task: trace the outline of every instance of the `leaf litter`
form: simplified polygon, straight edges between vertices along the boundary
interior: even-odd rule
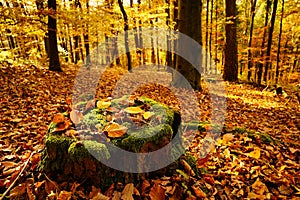
[[[197,162],[181,162],[181,168],[171,177],[162,177],[154,179],[144,180],[140,183],[117,183],[113,185],[106,191],[101,191],[99,186],[84,186],[80,183],[72,182],[68,183],[57,180],[52,180],[44,174],[39,173],[37,166],[40,158],[39,152],[43,147],[43,138],[51,121],[60,124],[58,131],[67,129],[70,122],[79,123],[83,115],[79,110],[72,109],[71,119],[66,119],[60,114],[70,109],[70,101],[72,97],[74,82],[78,67],[70,66],[61,73],[52,72],[39,67],[23,65],[25,66],[10,66],[1,68],[0,79],[1,86],[0,151],[0,195],[11,187],[8,196],[12,199],[128,199],[189,199],[206,198],[229,199],[245,198],[254,199],[300,199],[300,130],[300,120],[299,104],[293,99],[288,102],[270,92],[260,90],[250,85],[226,83],[227,97],[227,110],[224,130],[214,149],[205,158],[198,158],[200,148],[208,127],[204,126],[204,130],[194,130],[185,129],[185,137],[196,131],[197,135],[190,146],[188,152]],[[189,121],[189,116],[194,115],[193,105],[185,106],[192,109],[182,110],[177,98],[169,89],[157,83],[143,85],[135,91],[135,95],[148,97],[179,110],[187,116],[183,121]],[[126,72],[119,69],[111,69],[104,73],[98,85],[98,92],[93,99],[105,99],[111,96],[115,84]],[[209,93],[205,87],[203,92],[197,94],[201,112],[199,121],[205,122],[210,121],[211,113],[211,105]],[[140,108],[128,108],[126,112],[131,113],[141,113],[146,120],[152,117],[153,113],[140,111]],[[124,127],[113,127],[107,128],[112,136],[122,136]],[[189,103],[189,93],[183,89],[178,89],[184,103]],[[106,108],[111,104],[106,101],[98,101],[97,107]],[[122,93],[126,94],[130,89],[130,84],[123,88]],[[85,79],[85,83],[89,88],[89,80]],[[165,73],[164,79],[170,75]],[[89,108],[90,104],[84,107]]]

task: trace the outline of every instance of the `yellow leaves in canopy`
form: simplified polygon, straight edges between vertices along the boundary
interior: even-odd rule
[[[102,130],[105,132],[107,132],[108,137],[114,138],[118,138],[123,136],[126,132],[128,128],[124,126],[120,125],[116,123],[112,123],[108,125]]]
[[[128,107],[124,109],[124,111],[130,114],[138,114],[144,112],[140,107]]]
[[[97,102],[97,108],[100,109],[105,109],[109,107],[110,107],[111,103],[112,102],[98,101]]]

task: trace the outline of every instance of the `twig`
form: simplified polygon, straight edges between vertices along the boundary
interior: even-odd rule
[[[7,189],[2,195],[0,198],[0,200],[3,200],[6,196],[7,194],[12,188],[20,177],[22,173],[23,173],[29,162],[29,161],[33,155],[34,153],[35,155],[36,151],[32,151],[30,155],[26,162],[25,162],[23,167],[22,170],[21,170],[16,178]]]

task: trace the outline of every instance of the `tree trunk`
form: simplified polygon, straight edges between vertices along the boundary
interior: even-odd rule
[[[86,29],[84,35],[84,42],[86,54],[86,60],[85,64],[88,66],[90,63],[90,54],[89,39],[89,28],[87,23],[86,25]],[[89,0],[86,1],[87,14],[89,14]]]
[[[48,28],[49,46],[49,70],[61,72],[62,70],[60,66],[59,58],[58,54],[57,37],[57,31],[56,18],[54,17],[56,10],[56,0],[48,0],[48,9],[53,12],[50,13],[48,17]]]
[[[171,45],[171,41],[170,34],[168,34],[167,37],[167,44],[166,61],[166,66],[167,66],[171,67],[172,65],[172,58]],[[171,17],[170,8],[171,0],[166,0],[167,8],[165,10],[166,14],[167,12],[166,24],[169,30],[170,30],[170,25]]]
[[[125,45],[126,53],[128,65],[128,71],[130,72],[132,71],[131,60],[131,56],[129,48],[128,39],[128,29],[129,31],[128,17],[124,8],[122,0],[118,0],[118,4],[122,13],[124,21],[124,25],[125,37],[124,35]]]
[[[202,7],[202,1],[196,0],[179,0],[179,32],[188,36],[193,39],[201,45],[202,45],[201,17]],[[185,59],[178,55],[177,58],[176,69],[189,83],[192,88],[200,91],[201,89],[200,81],[201,75],[199,72],[200,71],[202,52],[193,52],[193,48],[187,46],[181,45],[176,48],[181,48],[181,50],[185,52],[191,56],[193,56],[193,58],[197,64],[195,67]],[[183,85],[183,81],[181,77],[175,74],[173,81],[173,85],[179,87],[187,87]],[[195,53],[199,54],[201,55],[195,55]],[[180,41],[180,36],[179,39]]]
[[[209,69],[208,68],[208,38],[209,26],[208,28],[209,20],[209,0],[206,0],[206,23],[205,38],[205,62],[204,64],[205,68],[204,68],[206,73],[207,73]]]
[[[225,13],[226,17],[225,28],[226,35],[225,42],[225,46],[224,51],[225,55],[224,72],[223,77],[225,81],[237,81],[238,79],[238,67],[237,42],[236,31],[237,25],[236,21],[237,13],[236,4],[236,0],[225,0]]]
[[[282,0],[282,8],[281,13],[280,26],[280,30],[278,38],[278,45],[276,66],[276,71],[275,80],[276,84],[278,83],[279,73],[279,69],[280,55],[281,41],[282,33],[283,23],[284,7],[284,0]]]
[[[252,63],[253,65],[252,56],[251,50],[252,44],[252,37],[253,33],[254,21],[256,11],[254,10],[256,10],[256,6],[257,0],[254,0],[254,1],[251,6],[251,15],[250,30],[248,42],[248,74],[247,78],[249,82],[251,77]]]
[[[270,60],[271,53],[272,39],[274,28],[276,15],[278,0],[274,0],[273,7],[272,15],[271,20],[271,22],[269,30],[267,49],[266,56],[266,60],[267,58],[265,65],[264,77],[264,81],[267,82],[268,72],[269,69],[271,65],[271,58]]]
[[[266,10],[266,14],[264,28],[262,43],[260,53],[261,61],[262,62],[258,63],[258,69],[257,78],[258,76],[257,82],[260,86],[261,82],[263,69],[264,55],[265,40],[267,31],[267,30],[269,14],[269,12],[271,5],[271,0],[267,0]]]
[[[211,5],[210,20],[210,26],[209,41],[209,65],[211,73],[213,74],[215,73],[214,70],[215,68],[212,67],[212,33],[213,17],[213,8],[214,2],[215,1],[211,0]]]
[[[217,71],[218,55],[218,1],[216,0],[215,3],[215,54],[214,61],[216,64],[216,69]]]

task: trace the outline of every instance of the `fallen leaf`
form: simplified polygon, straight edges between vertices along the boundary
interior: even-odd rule
[[[109,138],[110,137],[115,138],[122,137],[126,132],[128,128],[124,126],[120,125],[116,123],[112,123],[108,125],[102,130],[105,132],[107,132]]]
[[[58,195],[57,200],[70,200],[72,195],[72,193],[67,191],[62,191],[59,193],[59,197]]]
[[[52,122],[56,124],[57,125],[65,122],[65,116],[63,114],[59,113],[60,114],[56,114],[53,119]]]
[[[192,188],[195,194],[198,198],[206,198],[207,196],[205,192],[203,192],[201,188],[194,186],[192,186]]]
[[[254,150],[252,152],[248,153],[248,156],[253,158],[258,159],[260,158],[260,148],[258,147],[254,147]]]
[[[149,195],[151,200],[164,200],[165,198],[165,189],[161,186],[157,184],[153,184],[155,185],[151,188]]]
[[[109,107],[110,107],[111,103],[112,102],[98,101],[97,102],[97,108],[100,109],[105,109]]]
[[[24,183],[20,184],[12,189],[10,192],[10,198],[16,199],[24,194],[25,194],[28,184],[29,183]]]
[[[70,113],[70,118],[72,122],[76,125],[79,124],[83,117],[83,116],[82,112],[76,110],[72,110]]]
[[[130,114],[138,114],[143,112],[143,110],[139,107],[128,107],[124,109],[124,111]]]
[[[146,120],[152,117],[155,113],[154,112],[150,112],[148,111],[143,114],[143,118]]]
[[[133,196],[134,192],[134,187],[133,183],[130,183],[126,185],[123,190],[122,193],[121,199],[124,200],[134,200]]]

